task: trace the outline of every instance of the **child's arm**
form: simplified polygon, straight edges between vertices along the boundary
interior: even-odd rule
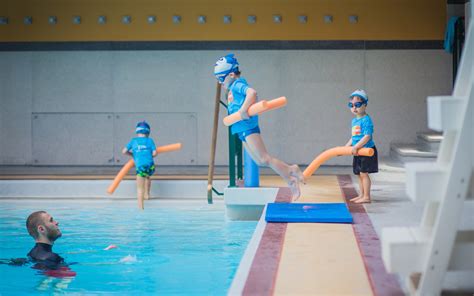
[[[352,139],[351,137],[345,145],[347,147],[353,146],[352,145]]]
[[[127,148],[123,148],[122,150],[122,154],[126,155],[133,156],[133,155]]]
[[[245,119],[249,119],[248,110],[249,107],[256,102],[257,94],[256,90],[252,88],[248,88],[246,92],[246,97],[243,104],[242,105],[238,112],[241,114],[242,119],[247,120]]]
[[[152,157],[156,157],[158,154],[157,150],[153,150],[152,153]]]
[[[354,155],[358,155],[358,150],[364,146],[371,138],[371,136],[369,135],[365,135],[357,144],[353,146],[352,150],[352,154]]]

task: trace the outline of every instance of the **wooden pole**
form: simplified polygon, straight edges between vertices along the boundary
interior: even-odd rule
[[[217,81],[216,92],[215,102],[214,115],[214,119],[212,135],[211,149],[211,153],[209,162],[208,175],[208,179],[207,194],[208,204],[213,204],[212,195],[212,188],[214,169],[215,157],[217,137],[219,116],[219,106],[221,94],[221,84]]]

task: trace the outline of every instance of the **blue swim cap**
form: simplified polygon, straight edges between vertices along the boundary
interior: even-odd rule
[[[368,102],[368,97],[365,91],[361,89],[356,89],[354,92],[353,91],[349,97],[349,98],[353,98],[351,97],[356,96],[363,100],[363,101],[366,105]]]
[[[236,58],[234,58],[234,54],[229,54],[225,56],[220,58],[215,64],[214,70],[214,74],[221,84],[222,83],[223,83],[225,79],[230,73],[238,71],[238,68],[239,64]]]
[[[150,126],[146,121],[142,121],[137,123],[135,132],[138,134],[150,134]]]

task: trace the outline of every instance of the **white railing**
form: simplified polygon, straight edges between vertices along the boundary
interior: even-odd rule
[[[474,179],[473,175],[474,165],[474,94],[473,90],[474,80],[474,23],[471,19],[466,35],[466,40],[452,96],[428,97],[428,126],[433,130],[442,131],[444,136],[436,163],[411,163],[406,166],[407,176],[406,192],[413,201],[426,203],[420,227],[398,227],[384,228],[382,232],[382,252],[387,271],[408,276],[409,292],[414,295],[440,295],[444,283],[452,274],[457,274],[457,284],[459,289],[473,289],[474,281],[472,277],[474,273],[474,207],[473,194]],[[474,15],[474,5],[471,5],[471,15]],[[465,277],[459,276],[464,273],[469,275]]]

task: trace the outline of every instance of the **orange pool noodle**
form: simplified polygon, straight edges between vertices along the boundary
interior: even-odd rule
[[[182,148],[182,144],[180,143],[173,143],[175,144],[171,144],[157,147],[157,151],[158,155],[160,153],[170,152],[174,151],[179,150]]]
[[[119,172],[114,179],[112,183],[108,188],[107,191],[109,194],[113,194],[113,193],[116,189],[120,183],[122,179],[126,176],[130,169],[134,166],[134,162],[133,159],[130,159],[122,168]]]
[[[130,159],[122,168],[114,179],[110,186],[108,187],[107,191],[109,194],[113,194],[123,178],[127,175],[130,169],[135,165],[133,159]],[[172,144],[161,146],[160,145],[157,149],[157,153],[162,153],[169,152],[181,149],[182,145],[181,143],[174,143],[176,144]]]
[[[286,97],[280,97],[269,101],[263,100],[251,105],[248,110],[249,116],[253,116],[259,114],[275,109],[282,107],[286,105],[287,101]],[[224,118],[223,121],[226,126],[229,126],[237,122],[242,120],[241,114],[238,112],[229,115]]]
[[[264,111],[264,112],[276,109],[284,106],[287,104],[287,100],[286,97],[280,97],[275,99],[274,99],[267,102],[268,109]]]
[[[352,147],[348,146],[344,146],[340,147],[336,147],[326,150],[316,157],[311,163],[305,170],[303,174],[305,178],[309,178],[322,164],[331,158],[338,156],[345,155],[352,155]],[[362,148],[357,151],[360,156],[373,156],[374,152],[373,148]]]
[[[251,105],[248,110],[249,117],[254,115],[263,112],[266,108],[267,110],[267,101],[263,100]],[[241,114],[239,112],[235,112],[235,113],[229,115],[224,118],[223,121],[226,126],[229,126],[237,122],[242,120]]]

